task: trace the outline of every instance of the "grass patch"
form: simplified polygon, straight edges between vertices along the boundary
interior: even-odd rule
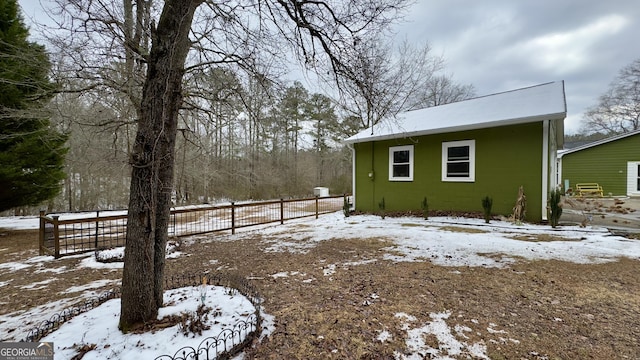
[[[476,228],[468,227],[448,226],[444,226],[439,228],[442,230],[451,232],[472,233],[489,233],[490,231],[485,230]]]
[[[517,235],[509,236],[509,238],[516,240],[522,241],[535,242],[543,242],[564,241],[570,241],[579,242],[585,239],[581,238],[569,238],[551,234],[527,234],[525,235]]]
[[[434,228],[434,226],[430,225],[421,224],[415,223],[402,223],[401,226],[406,227],[419,227],[430,228]]]

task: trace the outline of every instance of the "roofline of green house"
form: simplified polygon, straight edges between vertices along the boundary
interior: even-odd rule
[[[512,125],[522,124],[547,120],[560,120],[566,118],[566,112],[559,113],[547,114],[530,117],[526,117],[514,119],[500,120],[489,122],[452,127],[448,127],[409,132],[405,132],[378,136],[374,135],[366,138],[361,138],[350,140],[344,140],[343,143],[348,144],[362,143],[364,142],[388,140],[402,138],[407,138],[419,136],[463,131]]]
[[[631,136],[640,134],[640,129],[637,130],[603,139],[579,146],[572,149],[563,150],[558,152],[558,158],[562,158],[564,155],[576,152],[587,149],[621,139]]]

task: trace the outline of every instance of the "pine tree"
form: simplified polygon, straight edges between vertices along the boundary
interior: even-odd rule
[[[43,46],[28,41],[29,32],[22,20],[16,0],[0,0],[0,212],[21,206],[36,205],[57,195],[60,190],[60,182],[65,176],[63,169],[64,161],[66,136],[52,128],[49,119],[42,115],[42,107],[51,97],[53,86],[47,77],[50,67],[50,62]]]

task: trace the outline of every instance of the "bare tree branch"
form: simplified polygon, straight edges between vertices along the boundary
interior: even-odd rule
[[[624,67],[610,84],[607,92],[600,96],[598,104],[588,109],[583,120],[583,128],[586,133],[601,132],[610,135],[625,133],[640,129],[640,58],[630,64]]]

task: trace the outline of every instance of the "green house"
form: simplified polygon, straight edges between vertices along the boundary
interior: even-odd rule
[[[570,188],[575,189],[575,185],[579,183],[597,183],[602,186],[604,195],[619,196],[640,196],[640,129],[632,132],[597,141],[568,150],[560,151],[558,155],[558,170],[566,191]]]
[[[402,113],[395,120],[378,124],[345,140],[353,150],[353,192],[355,210],[378,212],[383,197],[386,211],[420,210],[422,201],[426,196],[430,210],[481,212],[483,197],[488,196],[493,199],[493,214],[511,215],[521,185],[527,198],[526,219],[533,222],[545,220],[547,215],[546,207],[549,190],[557,186],[556,173],[557,149],[562,147],[566,105],[563,80],[448,104]]]

